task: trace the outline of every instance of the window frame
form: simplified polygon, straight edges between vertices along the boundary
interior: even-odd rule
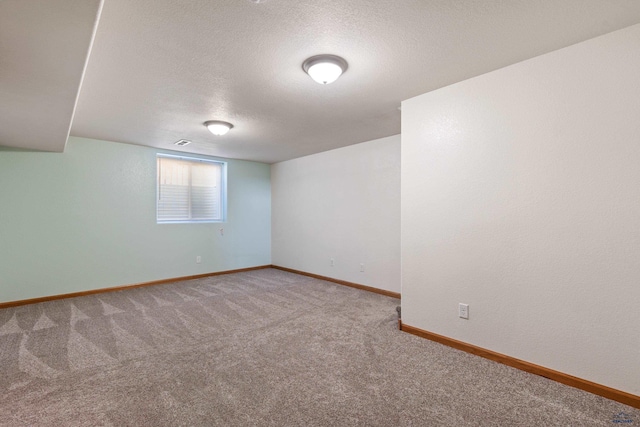
[[[227,162],[215,159],[205,159],[197,157],[156,153],[156,224],[190,224],[223,223],[227,221]],[[160,188],[161,186],[161,180],[160,159],[163,158],[178,160],[196,164],[200,163],[216,165],[220,166],[220,212],[219,219],[187,219],[167,220],[159,218],[159,205],[161,194]],[[191,171],[190,169],[189,188],[189,194],[191,194]],[[189,200],[189,210],[191,213],[191,197]]]

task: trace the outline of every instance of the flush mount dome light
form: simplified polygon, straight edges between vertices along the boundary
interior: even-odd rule
[[[225,135],[229,130],[233,128],[232,124],[227,122],[214,120],[206,121],[204,124],[213,135],[220,136]]]
[[[302,65],[303,70],[315,81],[321,84],[328,84],[333,82],[339,78],[341,74],[347,70],[348,66],[347,62],[339,56],[325,54],[311,57],[304,61]]]

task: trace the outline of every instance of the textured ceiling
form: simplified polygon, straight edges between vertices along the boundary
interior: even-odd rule
[[[0,145],[50,151],[62,151],[67,141],[78,94],[101,4],[101,0],[0,0]]]
[[[360,0],[264,0],[259,3],[249,0],[105,0],[72,125],[72,135],[271,163],[399,133],[401,101],[434,89],[640,22],[640,2],[636,0],[413,0],[382,1]],[[339,54],[349,62],[349,69],[337,82],[326,86],[317,85],[300,68],[305,58],[322,53]],[[231,121],[236,127],[224,137],[213,137],[201,123],[214,119]],[[184,137],[194,143],[180,149],[172,143]],[[36,120],[29,109],[17,110],[13,114]],[[74,14],[82,0],[54,0],[72,5]],[[48,32],[35,28],[36,33],[46,39]],[[65,19],[56,15],[54,19],[64,25]],[[35,140],[26,148],[39,148]],[[26,85],[35,77],[26,75]],[[46,149],[46,139],[39,147]]]

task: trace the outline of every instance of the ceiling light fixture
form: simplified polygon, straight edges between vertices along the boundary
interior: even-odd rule
[[[225,135],[228,131],[234,127],[231,123],[226,122],[222,121],[212,120],[210,121],[206,121],[204,124],[213,135],[220,136]]]
[[[324,54],[311,57],[304,61],[302,65],[303,70],[315,81],[321,84],[328,84],[333,82],[336,80],[347,70],[348,66],[347,62],[342,58],[335,55]]]

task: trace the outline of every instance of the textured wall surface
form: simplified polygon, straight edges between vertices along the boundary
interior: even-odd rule
[[[272,165],[273,234],[272,239],[273,264],[396,292],[400,292],[400,135],[389,137]],[[364,264],[364,272],[360,271],[360,264]]]
[[[270,264],[270,167],[266,164],[232,160],[228,161],[228,219],[226,223],[196,224],[156,224],[156,149],[94,140],[71,138],[64,154],[14,151],[6,150],[0,152],[0,301],[10,301],[218,271]],[[202,256],[202,263],[196,264],[196,256]]]
[[[640,342],[638,310],[640,299],[640,121],[637,114],[640,110],[640,26],[634,26],[408,100],[403,103],[402,166],[402,319],[408,324],[631,393],[640,395]],[[458,303],[470,304],[470,320],[458,319]]]

